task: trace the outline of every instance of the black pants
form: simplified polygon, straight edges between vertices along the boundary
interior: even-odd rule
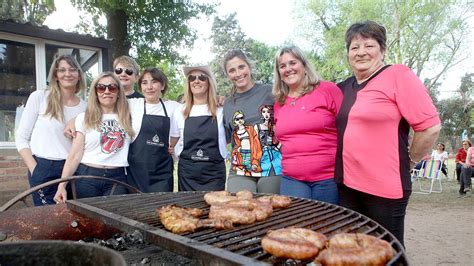
[[[461,171],[462,169],[462,164],[458,163],[456,163],[456,177],[458,182],[460,182]]]
[[[394,235],[404,247],[404,221],[406,213],[406,210],[411,192],[405,192],[403,198],[399,199],[388,199],[365,193],[352,189],[342,184],[338,184],[339,194],[339,203],[340,205],[365,215],[378,223]]]

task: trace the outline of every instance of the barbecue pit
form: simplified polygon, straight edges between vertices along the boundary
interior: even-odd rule
[[[155,193],[120,195],[82,199],[67,201],[68,208],[85,216],[102,221],[106,224],[126,232],[140,231],[143,235],[145,241],[164,248],[186,257],[196,259],[207,264],[248,265],[284,264],[288,261],[278,259],[263,251],[260,241],[267,231],[291,226],[308,228],[324,234],[329,237],[339,232],[356,232],[369,234],[388,241],[396,253],[388,265],[409,265],[403,248],[395,237],[374,221],[363,215],[342,207],[322,202],[298,198],[292,198],[292,205],[287,209],[277,209],[267,220],[249,225],[240,225],[230,230],[205,229],[192,233],[177,235],[165,230],[156,213],[156,209],[165,205],[174,204],[181,207],[198,208],[205,210],[205,215],[201,218],[206,218],[210,208],[203,199],[204,192],[172,192],[170,193]],[[258,197],[265,194],[254,194]]]

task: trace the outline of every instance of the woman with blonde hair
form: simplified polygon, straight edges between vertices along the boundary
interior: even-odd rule
[[[179,156],[178,171],[178,187],[179,191],[201,191],[224,190],[226,176],[224,159],[227,155],[225,133],[223,123],[223,113],[222,108],[217,107],[216,94],[217,89],[215,79],[208,66],[195,66],[193,67],[184,67],[183,70],[187,80],[185,92],[184,96],[185,102],[182,108],[177,108],[174,115],[175,121],[172,127],[171,134],[171,149],[179,142],[178,149],[174,152]]]
[[[343,96],[341,91],[334,83],[321,80],[316,72],[298,47],[294,46],[282,47],[277,53],[275,59],[273,94],[276,99],[274,115],[276,136],[282,145],[282,165],[283,171],[280,189],[280,194],[285,195],[312,199],[337,204],[338,200],[337,186],[334,179],[334,172],[337,142],[336,120],[342,101]]]
[[[94,79],[91,84],[86,112],[78,115],[75,121],[76,135],[62,172],[61,178],[65,178],[74,175],[88,175],[105,177],[126,182],[126,167],[128,166],[127,157],[131,138],[134,136],[129,109],[125,94],[117,77],[112,72],[104,72]],[[113,184],[92,179],[81,179],[76,182],[76,190],[78,198],[101,196],[110,194]],[[68,182],[63,182],[58,186],[58,190],[54,198],[55,202],[64,202],[67,198],[66,186]],[[118,186],[115,190],[115,194],[121,194],[127,192],[124,187]]]
[[[29,97],[22,115],[16,136],[16,146],[24,162],[28,168],[28,175],[30,187],[60,178],[66,158],[71,147],[71,140],[64,136],[63,131],[67,122],[86,110],[86,104],[77,94],[85,92],[85,82],[84,75],[79,64],[71,54],[57,56],[50,68],[48,79],[49,85],[46,90],[35,90]],[[57,186],[50,186],[39,190],[33,194],[33,201],[36,206],[50,204],[54,204],[53,197]]]

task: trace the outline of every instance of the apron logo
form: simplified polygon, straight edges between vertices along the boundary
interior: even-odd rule
[[[191,159],[197,161],[209,161],[209,156],[204,156],[204,151],[201,149],[199,149],[196,153],[196,154],[191,156]]]
[[[165,146],[163,142],[160,142],[160,139],[158,135],[156,134],[155,134],[152,139],[153,140],[147,140],[146,143],[148,145],[154,146],[163,147]]]

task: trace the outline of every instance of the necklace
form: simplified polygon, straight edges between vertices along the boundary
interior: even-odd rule
[[[295,97],[291,97],[290,95],[291,100],[290,103],[291,106],[295,106],[296,105],[296,101],[304,95],[301,94]]]

